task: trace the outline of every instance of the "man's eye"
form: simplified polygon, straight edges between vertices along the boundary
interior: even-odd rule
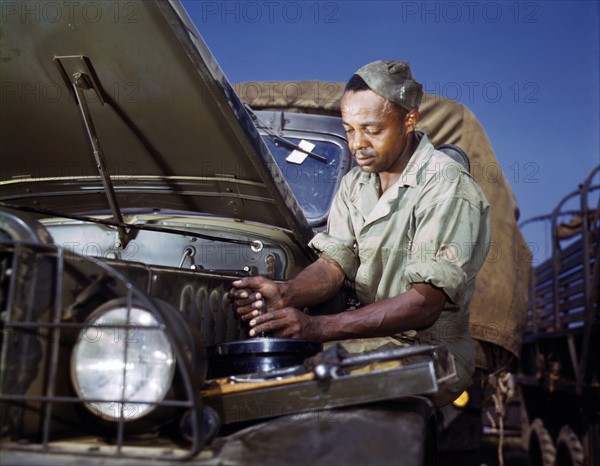
[[[364,132],[369,135],[375,135],[379,134],[380,130],[376,129],[372,129],[366,128]]]

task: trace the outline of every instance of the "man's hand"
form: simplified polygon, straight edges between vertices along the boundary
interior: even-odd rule
[[[264,332],[270,336],[281,338],[295,338],[313,341],[321,341],[318,322],[318,317],[312,317],[304,313],[296,308],[288,307],[286,308],[277,310],[258,315],[249,322],[251,327],[250,336],[257,336]]]
[[[343,284],[344,278],[344,273],[337,263],[323,254],[320,259],[310,265],[295,278],[286,282],[277,282],[261,276],[249,277],[234,281],[230,293],[233,298],[238,313],[244,321],[248,321],[257,316],[264,311],[262,300],[266,301],[267,310],[277,310],[289,307],[301,308],[322,302],[334,296]]]
[[[230,291],[230,295],[234,298],[238,313],[244,321],[249,321],[251,327],[250,336],[254,337],[264,333],[272,337],[287,338],[296,338],[314,341],[319,341],[319,334],[316,322],[319,318],[311,317],[294,307],[284,307],[282,292],[283,285],[261,276],[240,279],[233,282],[233,287]],[[267,313],[263,308],[263,298],[266,302],[267,309],[273,309]]]
[[[266,301],[267,309],[276,309],[281,306],[281,292],[277,283],[271,280],[261,276],[255,276],[241,279],[233,282],[233,287],[230,291],[230,295],[233,297],[237,312],[244,321],[248,321],[263,312],[263,299]]]

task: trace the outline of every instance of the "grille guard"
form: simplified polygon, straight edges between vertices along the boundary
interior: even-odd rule
[[[161,305],[134,285],[127,277],[99,259],[75,255],[56,245],[18,242],[1,244],[0,255],[0,277],[2,314],[0,363],[2,368],[0,375],[0,424],[3,438],[10,437],[10,449],[18,449],[28,442],[37,442],[36,450],[43,452],[56,452],[53,442],[64,438],[65,429],[80,434],[87,428],[74,412],[85,403],[107,401],[77,397],[63,378],[68,365],[63,356],[72,349],[75,335],[91,327],[81,317],[90,313],[84,309],[96,307],[94,302],[103,290],[127,301],[129,312],[134,301],[153,314],[159,325],[143,329],[157,328],[165,332],[176,358],[175,377],[181,387],[177,397],[150,404],[193,414],[187,418],[189,444],[182,449],[180,444],[174,459],[185,459],[195,456],[203,447],[207,439],[207,433],[202,421],[202,403],[200,389],[205,377],[205,360],[197,360],[194,353],[185,343],[191,341],[191,337],[183,338],[175,334],[184,326],[174,324],[173,308]],[[128,450],[126,405],[143,402],[139,400],[119,398],[108,402],[120,403],[120,417],[116,422],[102,425],[112,446],[109,450],[92,448],[85,455],[136,458],[156,457],[156,449],[149,449],[148,455],[140,454],[145,450],[138,448]],[[72,274],[80,282],[84,277],[91,283],[76,295]],[[118,331],[114,325],[94,326],[94,330]],[[134,331],[136,326],[127,324],[124,331]],[[125,349],[131,344],[126,337]],[[3,449],[9,446],[3,441]]]

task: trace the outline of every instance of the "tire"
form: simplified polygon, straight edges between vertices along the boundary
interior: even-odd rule
[[[556,457],[555,466],[584,466],[584,452],[583,447],[578,437],[569,426],[564,425],[561,429],[557,438]]]
[[[555,466],[556,451],[551,437],[540,418],[537,418],[531,423],[530,428],[528,446],[529,456],[532,466]]]

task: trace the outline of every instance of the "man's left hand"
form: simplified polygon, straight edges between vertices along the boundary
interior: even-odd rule
[[[317,318],[309,316],[297,308],[289,307],[265,313],[253,318],[249,323],[252,328],[250,331],[250,336],[257,336],[264,332],[270,336],[281,338],[295,338],[313,341],[320,341],[317,322]]]

